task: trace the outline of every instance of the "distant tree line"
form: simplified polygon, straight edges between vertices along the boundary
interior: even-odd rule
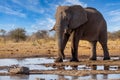
[[[3,29],[0,29],[0,40],[2,38],[6,43],[6,40],[11,40],[15,42],[26,41],[26,40],[29,41],[33,41],[41,39],[55,39],[55,34],[52,36],[49,35],[49,31],[45,30],[39,30],[35,32],[30,35],[27,35],[26,30],[22,28],[18,28],[14,29],[8,32]],[[108,32],[108,39],[115,40],[116,39],[120,39],[120,30],[113,32]]]
[[[33,37],[35,39],[44,39],[42,38],[46,39],[44,38],[49,38],[49,35],[47,30],[38,30],[38,31],[32,34],[31,37],[32,38]]]
[[[11,30],[12,31],[8,32],[8,35],[7,35],[9,39],[14,40],[16,42],[23,41],[27,40],[25,39],[27,38],[25,29],[19,28],[15,28],[17,29]]]
[[[8,32],[7,33],[4,29],[0,29],[0,39],[3,38],[5,39],[3,40],[10,40],[15,42],[26,41],[26,40],[30,41],[34,41],[40,39],[47,39],[54,38],[49,35],[49,31],[45,30],[38,30],[38,31],[31,34],[32,35],[27,35],[26,30],[22,28],[17,28],[12,30]]]
[[[116,39],[120,39],[120,30],[113,32],[108,32],[108,39],[115,40]]]

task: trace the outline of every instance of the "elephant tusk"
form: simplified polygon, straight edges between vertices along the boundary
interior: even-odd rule
[[[67,25],[64,30],[64,33],[67,33],[68,29]]]
[[[48,31],[50,31],[50,32],[56,29],[52,29]]]

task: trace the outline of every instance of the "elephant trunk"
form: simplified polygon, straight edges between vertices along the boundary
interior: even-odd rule
[[[63,42],[63,31],[62,31],[58,29],[57,31],[56,29],[56,35],[58,48],[58,55],[60,58],[64,58],[63,47],[64,47]]]

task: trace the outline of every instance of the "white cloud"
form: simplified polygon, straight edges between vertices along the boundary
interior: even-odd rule
[[[65,0],[64,5],[80,5],[84,7],[87,7],[87,4],[78,0]]]
[[[120,9],[115,10],[111,11],[107,14],[109,14],[110,17],[111,15],[111,21],[114,22],[120,22]]]
[[[42,8],[40,8],[39,0],[24,0],[26,1],[22,0],[12,0],[12,2],[14,2],[16,4],[20,5],[20,6],[25,8],[31,11],[39,13],[43,13],[44,11],[44,9]]]
[[[39,5],[39,0],[28,0],[29,3],[33,5]]]
[[[50,3],[47,1],[44,2],[50,6],[48,10],[56,10],[56,9],[59,5],[63,6],[68,5],[66,6],[77,5],[81,5],[83,7],[87,7],[87,3],[82,2],[79,0],[65,0],[61,1],[63,0],[57,0],[59,1],[55,4],[56,3]]]
[[[109,3],[105,5],[109,6],[119,6],[120,4],[120,3]]]
[[[9,31],[14,29],[17,28],[17,25],[13,24],[0,24],[0,29],[5,29],[3,30]]]
[[[55,24],[55,20],[53,18],[49,18],[51,17],[51,15],[49,15],[45,14],[47,18],[43,19],[40,19],[36,20],[36,22],[30,27],[35,30],[44,29],[50,30],[54,25]],[[49,8],[47,9],[43,8],[46,10],[51,11],[49,10],[54,11],[57,6],[62,5],[80,5],[84,7],[87,7],[87,4],[78,0],[64,0],[63,2],[58,0],[57,4],[51,3],[47,3],[49,2],[45,1],[48,6],[49,4]],[[54,18],[54,14],[52,15]]]
[[[111,28],[110,31],[115,31],[120,30],[120,9],[116,9],[118,10],[113,10],[107,13],[108,15],[108,20],[107,18],[108,26]]]
[[[113,16],[111,21],[114,22],[120,22],[120,16]]]
[[[43,20],[40,19],[35,22],[31,27],[32,28],[35,30],[41,30],[39,29],[45,30],[43,29],[48,30],[49,30],[54,26],[55,22],[55,20],[51,18],[47,18]]]
[[[7,14],[14,15],[21,17],[25,17],[27,16],[23,13],[19,11],[15,10],[14,10],[11,8],[4,6],[0,6],[0,12]]]
[[[110,10],[109,15],[120,15],[120,9],[115,10],[111,11]]]

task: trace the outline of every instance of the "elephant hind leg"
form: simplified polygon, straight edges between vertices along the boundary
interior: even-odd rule
[[[109,60],[110,58],[107,45],[107,42],[101,42],[100,40],[100,43],[103,49],[104,55],[103,61],[104,60]]]
[[[91,45],[91,53],[90,60],[96,60],[96,45],[97,41],[89,41]]]
[[[110,58],[107,45],[107,32],[106,34],[102,34],[100,37],[99,41],[103,49],[104,55],[104,59],[102,60],[109,60]]]

